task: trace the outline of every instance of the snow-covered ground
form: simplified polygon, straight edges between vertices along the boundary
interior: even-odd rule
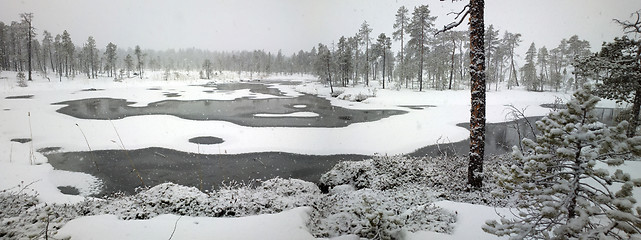
[[[202,99],[231,100],[251,95],[256,98],[275,98],[279,96],[250,93],[247,89],[217,94],[206,93],[201,85],[211,81],[195,79],[196,74],[182,74],[179,80],[163,81],[159,73],[150,74],[146,79],[130,78],[118,83],[109,78],[89,79],[82,77],[58,80],[52,77],[50,82],[37,74],[25,89],[16,85],[16,72],[1,72],[0,80],[0,190],[22,191],[38,194],[39,200],[48,203],[77,203],[94,192],[100,181],[94,177],[83,173],[68,172],[53,169],[45,157],[35,150],[48,147],[61,147],[61,151],[87,151],[89,145],[92,150],[161,147],[188,152],[213,153],[239,153],[273,151],[321,155],[345,153],[391,155],[409,153],[419,148],[445,140],[455,142],[467,138],[469,132],[455,124],[469,121],[470,95],[469,90],[441,91],[384,90],[377,87],[337,88],[344,93],[339,98],[352,99],[359,94],[371,96],[362,102],[348,101],[330,97],[329,88],[317,82],[311,76],[272,76],[273,80],[302,80],[302,85],[273,84],[289,98],[305,93],[316,94],[331,100],[333,105],[354,109],[391,109],[408,111],[408,113],[385,118],[375,122],[357,123],[341,128],[302,128],[248,127],[221,121],[192,121],[164,115],[139,116],[110,121],[79,119],[55,112],[63,106],[51,103],[88,98],[121,98],[141,106],[168,99],[163,93],[180,93],[171,100],[197,100]],[[303,239],[314,238],[305,227],[309,209],[297,208],[279,214],[233,219],[182,217],[172,239],[196,239],[214,235],[242,239]],[[164,215],[148,220],[126,221],[107,215],[80,218],[71,222],[60,231],[61,236],[71,236],[76,239],[131,239],[167,237],[179,216]],[[568,100],[571,93],[553,92],[538,93],[515,89],[487,93],[487,122],[500,122],[505,120],[509,103],[525,111],[526,116],[540,116],[551,111],[538,105],[545,103],[554,103],[556,98]],[[486,219],[495,217],[495,211],[504,213],[508,210],[453,202],[437,202],[438,206],[457,213],[459,220],[452,235],[425,232],[411,233],[409,239],[480,239],[493,237],[482,232],[480,227]],[[188,142],[190,138],[209,135],[225,139],[225,143],[210,146],[198,145]],[[211,80],[217,82],[238,82],[238,74],[224,73]],[[79,189],[81,196],[63,195],[57,186],[72,186]],[[315,117],[317,113],[302,111],[288,117]],[[600,101],[600,107],[617,107],[612,101]],[[22,143],[10,141],[17,138],[32,138],[32,142]],[[5,97],[33,95],[30,99],[9,99]],[[641,169],[635,162],[625,168]],[[405,106],[428,106],[423,109],[411,109]],[[266,115],[263,117],[282,117],[282,115]],[[91,88],[99,91],[81,91]],[[196,237],[193,232],[203,232]]]

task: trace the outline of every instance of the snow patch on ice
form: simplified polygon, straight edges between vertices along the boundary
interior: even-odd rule
[[[276,114],[262,113],[254,114],[255,117],[272,118],[285,118],[289,117],[302,118],[313,118],[321,116],[317,113],[311,112],[292,112],[294,113],[280,114]]]

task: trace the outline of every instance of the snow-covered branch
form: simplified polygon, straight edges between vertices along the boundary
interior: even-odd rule
[[[466,5],[461,12],[458,13],[455,19],[455,20],[459,18],[460,16],[460,18],[457,23],[456,21],[444,26],[442,30],[437,31],[434,35],[439,35],[437,34],[442,33],[454,28],[457,27],[462,24],[466,17],[470,12],[469,7],[471,6],[467,5]],[[462,18],[461,16],[462,13]]]

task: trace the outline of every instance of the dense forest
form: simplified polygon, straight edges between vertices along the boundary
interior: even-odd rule
[[[338,86],[369,85],[370,81],[379,81],[383,87],[391,88],[434,89],[438,90],[468,88],[468,66],[469,44],[467,31],[448,31],[438,34],[434,22],[437,17],[431,15],[427,5],[415,7],[411,14],[409,9],[401,6],[395,14],[394,33],[376,33],[365,20],[360,27],[352,36],[341,36],[334,42],[327,44],[320,43],[309,50],[302,50],[290,55],[259,50],[230,52],[205,50],[195,48],[159,50],[146,49],[140,46],[124,49],[111,42],[105,46],[97,46],[94,38],[90,36],[85,40],[74,40],[70,32],[54,33],[44,30],[40,34],[31,23],[35,16],[29,13],[21,14],[19,20],[6,24],[0,21],[0,69],[15,71],[38,71],[49,77],[70,77],[82,74],[94,79],[100,74],[118,79],[143,74],[144,70],[163,71],[167,73],[174,71],[199,71],[202,78],[209,78],[218,71],[229,71],[268,74],[274,73],[293,74],[315,74],[324,81],[329,81]],[[572,64],[577,58],[590,55],[590,43],[575,35],[560,41],[559,45],[551,49],[531,43],[526,53],[519,53],[515,51],[524,41],[521,34],[497,29],[490,24],[485,31],[487,91],[498,90],[502,82],[509,88],[522,85],[533,91],[562,90],[575,90],[585,82],[587,78],[576,75]],[[392,41],[396,41],[401,48],[391,49]]]

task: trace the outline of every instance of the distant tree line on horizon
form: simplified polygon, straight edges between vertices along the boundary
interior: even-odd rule
[[[31,70],[41,72],[47,77],[52,74],[60,78],[65,77],[72,77],[83,74],[90,78],[97,78],[98,74],[116,78],[130,77],[133,75],[142,76],[145,69],[168,72],[180,70],[191,71],[201,71],[201,76],[209,78],[216,71],[231,71],[270,74],[271,73],[312,73],[312,64],[314,56],[311,52],[300,51],[288,56],[279,51],[276,54],[262,50],[246,51],[233,51],[229,52],[204,50],[195,48],[159,50],[142,49],[138,44],[134,49],[129,48],[125,50],[110,42],[103,48],[98,47],[94,38],[90,35],[87,40],[79,44],[73,42],[70,32],[66,30],[59,34],[54,35],[46,30],[39,36],[30,24],[33,14],[28,13],[29,18],[7,24],[0,21],[0,70],[23,72]]]
[[[412,13],[404,6],[399,8],[395,15],[394,32],[389,35],[385,33],[373,34],[373,30],[365,20],[353,36],[341,36],[338,41],[328,45],[320,43],[308,51],[301,50],[291,55],[285,55],[280,51],[273,53],[262,50],[244,51],[212,51],[193,48],[161,50],[144,50],[139,46],[124,50],[111,42],[101,49],[92,36],[81,43],[74,43],[68,30],[55,35],[45,30],[39,36],[31,25],[32,14],[21,14],[21,20],[6,24],[0,21],[0,70],[29,71],[31,65],[32,70],[42,72],[45,76],[70,77],[82,74],[95,79],[99,74],[119,78],[142,75],[145,69],[168,72],[177,70],[200,71],[203,78],[209,78],[216,72],[224,71],[249,72],[252,78],[260,74],[282,73],[291,74],[315,74],[323,81],[338,86],[370,85],[370,81],[379,81],[386,88],[408,88],[422,90],[426,88],[439,90],[469,88],[468,56],[469,52],[468,31],[449,31],[436,35],[435,21],[437,17],[431,15],[427,4],[414,8]],[[575,35],[561,41],[558,46],[550,50],[544,46],[537,48],[533,42],[525,55],[525,63],[519,65],[515,59],[519,57],[515,50],[522,42],[521,34],[506,31],[500,37],[500,31],[490,24],[485,33],[487,91],[498,90],[499,83],[504,83],[509,88],[522,85],[533,91],[578,89],[588,78],[575,75],[572,64],[576,58],[590,55],[590,43]],[[393,40],[400,43],[400,48],[396,52],[390,48]]]
[[[412,13],[404,6],[400,7],[396,13],[391,36],[393,40],[399,42],[400,47],[395,55],[389,46],[390,37],[381,32],[376,39],[366,20],[353,36],[341,36],[338,41],[330,46],[320,43],[315,65],[315,73],[322,79],[343,86],[362,84],[369,85],[370,80],[379,81],[383,80],[397,88],[416,88],[420,90],[427,88],[439,90],[469,88],[469,31],[448,31],[438,34],[434,24],[437,16],[431,16],[428,5],[416,6]],[[579,88],[587,79],[575,76],[572,64],[576,58],[591,54],[589,42],[575,35],[561,41],[558,46],[550,50],[543,46],[537,49],[534,42],[525,54],[525,62],[520,67],[515,60],[519,55],[514,50],[523,42],[521,34],[505,31],[501,38],[500,31],[490,24],[485,30],[485,39],[487,91],[498,90],[499,83],[506,83],[508,88],[515,86],[526,86],[528,90],[535,91],[553,90],[557,91],[565,89],[572,90]]]

